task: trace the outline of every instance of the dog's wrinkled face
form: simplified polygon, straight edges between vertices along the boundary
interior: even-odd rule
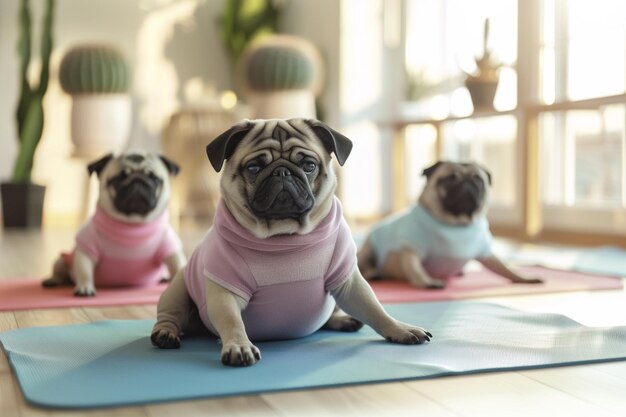
[[[487,170],[474,163],[457,163],[446,161],[441,161],[424,170],[424,174],[427,178],[427,183],[419,199],[420,204],[428,210],[433,216],[446,223],[456,225],[466,225],[472,223],[475,218],[484,213],[488,199],[491,176]]]
[[[141,151],[130,151],[116,157],[110,154],[90,164],[88,168],[90,173],[97,172],[100,183],[98,204],[107,214],[119,220],[134,223],[141,223],[149,221],[159,216],[167,208],[170,192],[169,175],[178,173],[178,166],[172,162],[161,156]]]
[[[293,119],[286,120],[272,119],[268,120],[246,120],[234,126],[207,146],[207,154],[215,169],[219,171],[226,160],[221,182],[222,197],[236,220],[256,236],[262,238],[282,234],[307,234],[329,213],[337,180],[331,162],[331,152],[335,153],[339,162],[343,164],[351,149],[351,141],[317,120]]]

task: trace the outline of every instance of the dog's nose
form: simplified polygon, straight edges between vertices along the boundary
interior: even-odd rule
[[[282,177],[282,178],[291,176],[292,173],[291,172],[288,168],[284,167],[278,167],[273,171],[272,175]]]

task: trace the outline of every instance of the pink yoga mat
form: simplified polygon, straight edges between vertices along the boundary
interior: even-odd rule
[[[405,282],[393,281],[372,281],[371,285],[382,303],[448,300],[495,296],[530,294],[575,291],[621,289],[623,285],[622,278],[589,275],[576,272],[555,270],[538,267],[523,267],[518,270],[528,276],[536,276],[544,278],[546,282],[539,284],[511,284],[508,280],[488,271],[472,271],[460,277],[450,279],[446,288],[442,290],[421,290],[413,288]],[[0,279],[0,311],[72,307],[91,307],[146,304],[156,304],[167,284],[162,284],[155,287],[133,288],[99,289],[96,297],[74,297],[71,287],[47,288],[41,287],[41,281],[36,279]]]
[[[527,277],[539,277],[545,280],[540,284],[514,284],[502,277],[487,270],[470,271],[463,275],[449,279],[446,288],[439,290],[425,290],[412,287],[407,283],[402,281],[375,281],[369,282],[382,303],[398,303],[422,301],[435,301],[465,299],[470,298],[564,292],[579,291],[623,289],[623,278],[593,275],[570,271],[557,270],[539,267],[520,267],[515,270]]]
[[[145,304],[156,304],[161,294],[168,284],[160,284],[156,286],[137,288],[98,288],[96,297],[77,297],[73,295],[73,288],[69,286],[50,288],[42,288],[40,279],[27,279],[12,279],[0,280],[0,311],[76,307],[92,307]]]

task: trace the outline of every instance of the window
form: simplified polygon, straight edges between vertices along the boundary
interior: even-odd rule
[[[505,226],[518,224],[519,233],[528,237],[538,224],[536,232],[565,230],[596,234],[624,233],[626,229],[626,3],[622,0],[554,0],[520,1],[406,0],[405,64],[406,72],[405,104],[401,126],[428,127],[434,131],[433,146],[439,159],[476,160],[491,169],[494,177],[492,219]],[[484,19],[489,19],[488,49],[503,66],[499,71],[500,78],[492,111],[473,109],[468,92],[464,85],[466,74],[474,70],[474,58],[481,55]],[[412,139],[407,132],[405,138],[409,147]]]
[[[497,110],[512,110],[516,105],[516,73],[514,66],[517,59],[517,0],[480,0],[476,1],[458,0],[407,0],[406,11],[406,37],[405,60],[407,79],[406,97],[410,101],[419,101],[421,116],[440,119],[450,116],[464,116],[472,113],[472,103],[464,83],[466,73],[472,73],[476,71],[475,59],[483,54],[483,36],[485,19],[489,19],[487,46],[492,53],[492,58],[503,65],[494,104]]]
[[[586,0],[543,0],[543,9],[540,52],[541,60],[541,97],[543,102],[549,104],[559,101],[572,101],[624,93],[626,78],[626,38],[625,34],[626,22],[626,2],[619,0],[600,0],[591,2]]]
[[[544,0],[542,5],[543,17],[540,33],[540,100],[548,106],[538,114],[540,163],[539,172],[543,223],[545,228],[570,229],[588,232],[626,232],[625,210],[626,206],[626,105],[626,98],[621,97],[626,91],[626,3],[619,0],[603,0],[591,2],[579,0],[560,1],[556,0]],[[556,103],[555,109],[564,109],[552,111],[549,106]]]

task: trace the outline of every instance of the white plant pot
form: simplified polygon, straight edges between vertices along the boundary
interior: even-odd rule
[[[267,92],[250,91],[248,95],[248,102],[251,108],[251,116],[253,119],[288,118],[302,117],[303,118],[316,118],[315,101],[315,97],[312,91],[308,90],[279,90],[275,91]]]
[[[123,150],[129,138],[132,116],[132,108],[130,96],[126,94],[81,94],[73,96],[71,120],[71,138],[74,145],[74,157],[86,159],[94,159],[110,152],[119,152]]]

